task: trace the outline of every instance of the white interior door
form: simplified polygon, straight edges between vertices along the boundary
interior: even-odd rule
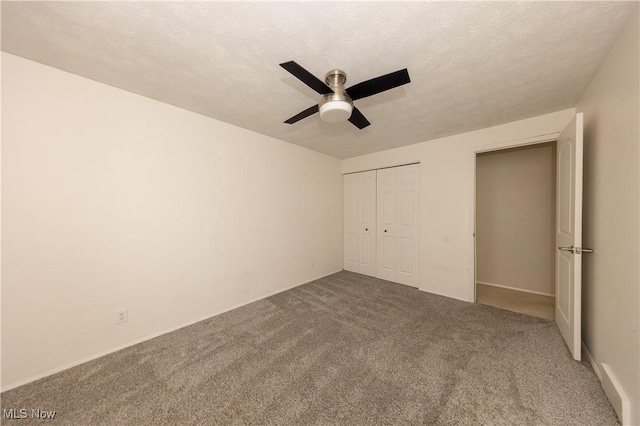
[[[344,228],[344,254],[343,266],[345,270],[360,273],[371,276],[375,276],[376,270],[375,262],[376,246],[376,171],[369,171],[344,175],[343,182]]]
[[[581,309],[582,199],[583,113],[578,113],[561,134],[557,142],[557,207],[556,230],[556,297],[555,320],[575,360],[581,360]]]
[[[377,170],[377,218],[377,277],[391,281],[416,287],[419,285],[418,269],[419,235],[419,164]]]
[[[395,281],[396,275],[396,211],[397,173],[396,168],[381,169],[377,171],[377,197],[378,201],[377,210],[378,223],[377,230],[377,270],[376,277],[391,281]]]

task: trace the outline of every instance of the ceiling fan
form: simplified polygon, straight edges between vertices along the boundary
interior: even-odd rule
[[[336,123],[348,120],[361,130],[371,124],[358,109],[353,105],[353,101],[373,95],[409,83],[410,79],[406,68],[398,71],[374,78],[357,84],[346,89],[344,87],[346,80],[346,72],[336,69],[327,73],[323,82],[293,60],[279,65],[322,96],[319,104],[313,106],[288,119],[285,123],[292,124],[319,111],[322,120],[327,122]]]

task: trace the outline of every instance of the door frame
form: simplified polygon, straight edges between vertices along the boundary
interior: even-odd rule
[[[472,303],[476,303],[476,240],[475,236],[476,228],[476,155],[482,153],[497,151],[506,149],[552,142],[557,140],[561,132],[552,133],[525,138],[489,144],[470,147],[469,152],[469,235],[469,256],[468,301]]]

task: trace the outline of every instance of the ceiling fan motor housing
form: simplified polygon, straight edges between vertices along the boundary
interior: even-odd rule
[[[353,107],[353,103],[350,97],[345,91],[344,85],[346,81],[346,73],[340,70],[336,69],[326,74],[325,79],[326,84],[335,92],[324,95],[319,103],[319,110],[322,121],[335,123],[348,120],[352,113]]]

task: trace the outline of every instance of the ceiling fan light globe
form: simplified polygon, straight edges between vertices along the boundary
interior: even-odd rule
[[[320,106],[319,110],[321,118],[324,122],[335,123],[342,122],[348,120],[352,114],[353,106],[348,102],[340,100],[336,100],[334,101],[330,101],[325,103]]]

